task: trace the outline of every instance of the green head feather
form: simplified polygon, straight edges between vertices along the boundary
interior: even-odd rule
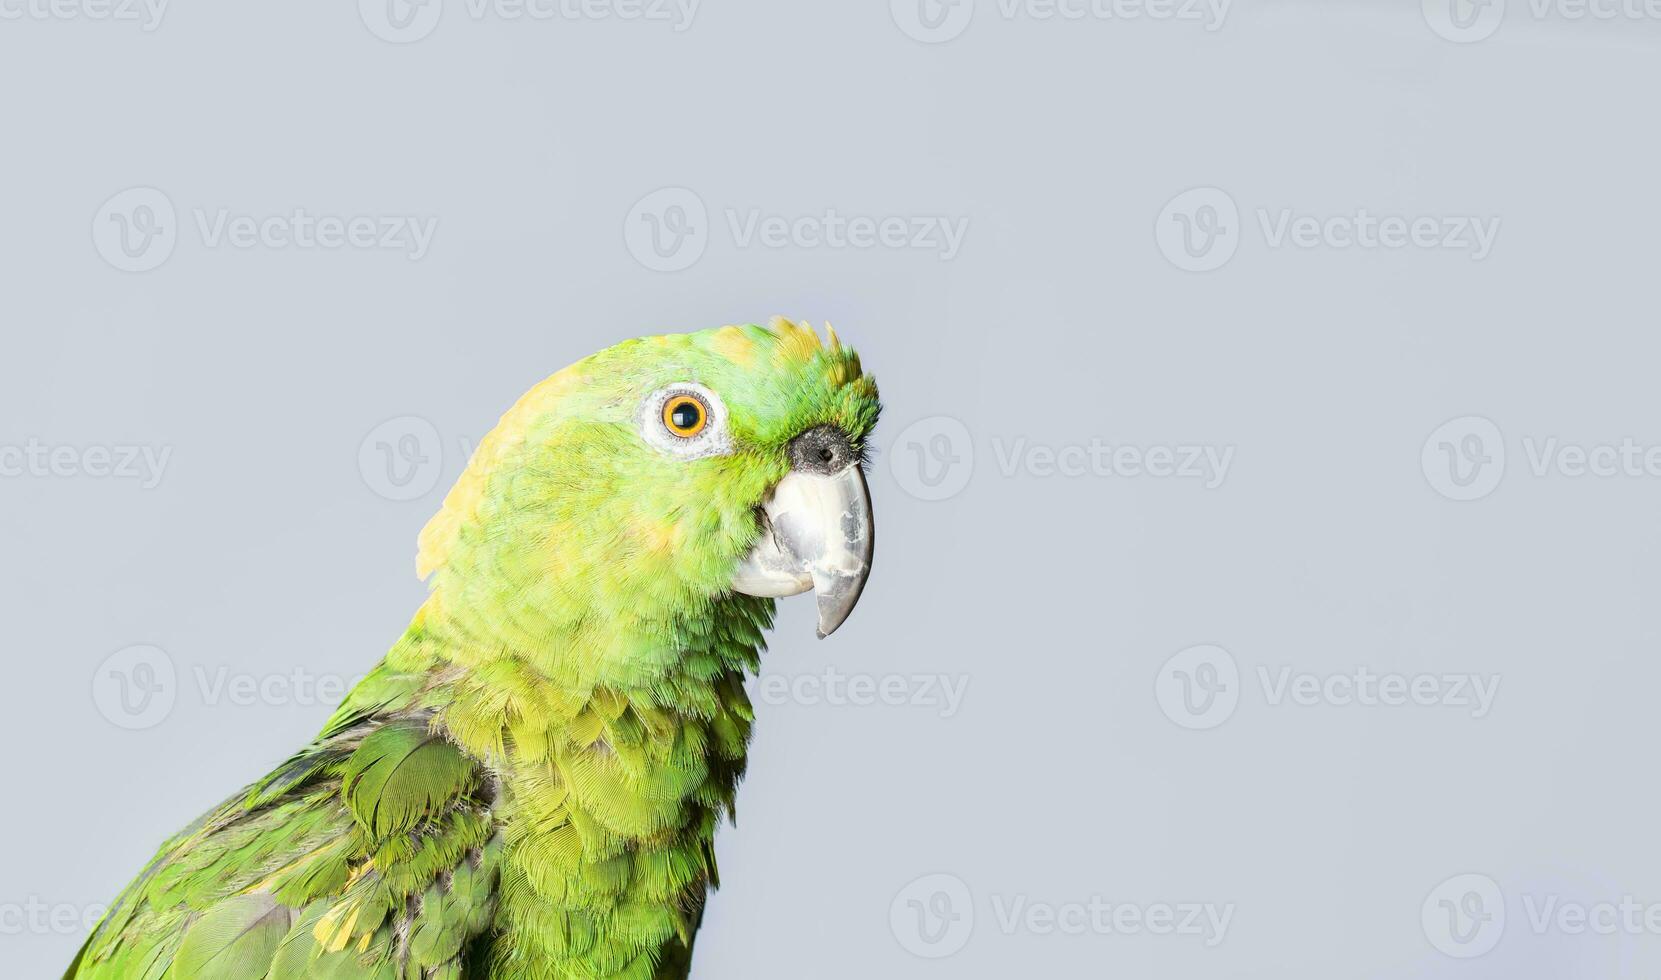
[[[434,589],[426,616],[443,616],[468,631],[526,650],[581,648],[583,658],[553,657],[546,667],[575,685],[640,683],[661,669],[678,631],[693,628],[719,597],[758,533],[756,508],[790,468],[787,445],[799,434],[818,425],[835,427],[861,452],[880,411],[876,384],[861,371],[858,355],[834,337],[822,343],[811,327],[776,318],[769,327],[749,325],[631,340],[591,356],[542,382],[522,399],[480,445],[467,471],[422,536],[419,567]],[[657,407],[664,396],[685,391],[708,401],[706,427],[691,441],[667,433]]]

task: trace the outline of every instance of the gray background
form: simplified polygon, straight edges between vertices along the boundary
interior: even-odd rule
[[[0,809],[0,974],[55,977],[82,939],[77,917],[113,896],[168,834],[310,738],[330,707],[271,686],[247,705],[214,698],[196,677],[355,676],[389,646],[424,593],[413,572],[414,537],[495,417],[539,377],[626,336],[790,315],[834,322],[880,381],[887,407],[872,481],[880,533],[877,568],[858,612],[831,641],[813,640],[810,602],[786,603],[765,670],[785,678],[942,676],[967,686],[959,709],[790,695],[763,702],[738,828],[719,838],[724,883],[700,938],[695,977],[1642,977],[1661,971],[1661,934],[1578,935],[1529,923],[1542,903],[1661,902],[1654,791],[1661,477],[1535,474],[1527,445],[1661,444],[1655,385],[1657,21],[1573,19],[1514,0],[1493,37],[1456,44],[1414,3],[1237,2],[1219,31],[1186,20],[1007,18],[983,0],[962,35],[933,44],[907,35],[887,4],[704,0],[688,30],[641,19],[477,20],[456,0],[428,37],[392,44],[351,3],[246,5],[174,0],[158,25],[44,15],[0,20],[5,180],[0,187],[0,447],[71,447],[74,466],[0,477],[0,600],[9,678],[0,688],[8,805]],[[1271,245],[1257,209],[1502,220],[1492,253]],[[1493,708],[1269,703],[1256,671],[1500,675]],[[437,218],[430,251],[209,245],[194,214],[281,215]],[[961,252],[739,243],[726,215],[821,215],[968,220]],[[1091,900],[1234,905],[1226,938],[1004,928],[999,909]],[[1226,481],[1002,468],[999,457],[1024,446],[1234,447]],[[1193,187],[1221,187],[1239,207],[1237,254],[1214,272],[1180,270],[1157,243],[1167,201]],[[1485,874],[1503,891],[1504,933],[1483,957],[1447,956],[1420,909],[1452,875]],[[1183,728],[1156,694],[1169,657],[1200,643],[1228,650],[1239,706],[1208,731]],[[1487,497],[1457,502],[1421,453],[1436,428],[1479,415],[1503,432],[1504,477]],[[172,253],[150,272],[112,267],[104,202],[130,187],[156,187],[176,210]],[[655,272],[630,252],[637,202],[663,187],[688,188],[707,209],[689,268]],[[102,663],[135,643],[160,647],[176,670],[171,709],[135,730],[112,723]],[[953,875],[963,889],[924,899],[965,925],[946,946],[920,941],[906,902],[926,874]],[[421,439],[428,492],[389,490],[373,464],[384,435]],[[171,451],[159,483],[92,475],[94,446]]]

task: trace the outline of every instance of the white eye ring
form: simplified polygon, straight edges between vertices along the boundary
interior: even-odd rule
[[[645,398],[637,415],[637,425],[643,440],[658,450],[680,459],[691,459],[728,454],[733,449],[727,426],[727,411],[720,397],[704,386],[689,382],[680,382],[660,389]],[[665,408],[671,400],[683,396],[695,397],[705,409],[707,417],[702,429],[690,437],[678,434],[668,429],[664,419]]]

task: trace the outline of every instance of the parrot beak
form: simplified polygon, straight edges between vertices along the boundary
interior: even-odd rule
[[[731,584],[736,592],[763,597],[785,597],[815,590],[818,607],[818,637],[823,638],[836,630],[848,617],[860,597],[871,566],[874,544],[874,530],[869,492],[859,464],[852,461],[833,473],[816,472],[820,467],[794,469],[779,482],[762,506],[763,530],[750,555],[741,562]]]

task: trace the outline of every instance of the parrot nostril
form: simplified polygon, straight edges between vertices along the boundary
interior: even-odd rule
[[[820,426],[799,434],[789,445],[789,458],[794,469],[828,475],[839,471],[847,465],[853,454],[847,438],[839,429],[829,426]]]

